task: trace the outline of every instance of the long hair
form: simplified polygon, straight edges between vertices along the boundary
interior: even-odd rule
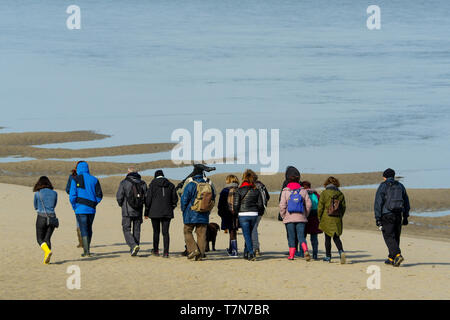
[[[52,184],[47,176],[41,176],[35,185],[33,189],[33,192],[37,192],[41,190],[42,189],[47,188],[52,190],[54,189]]]
[[[77,170],[78,164],[82,163],[80,162],[85,162],[83,161],[78,161],[75,166],[75,168],[71,170],[71,175],[73,176],[77,176]]]
[[[257,179],[257,175],[256,174],[253,170],[249,169],[245,170],[242,177],[242,182],[248,182],[250,184],[254,185]]]
[[[328,177],[326,181],[324,183],[324,187],[326,187],[326,186],[331,184],[337,187],[340,187],[340,183],[338,179],[332,176],[331,176],[329,177]]]

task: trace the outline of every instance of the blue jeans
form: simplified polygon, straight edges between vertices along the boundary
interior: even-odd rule
[[[80,226],[80,230],[82,237],[86,237],[87,236],[90,240],[92,237],[92,227],[95,216],[95,214],[76,214],[76,218],[79,225]]]
[[[239,216],[239,223],[242,229],[243,234],[245,241],[244,255],[245,254],[247,253],[254,254],[253,248],[252,237],[252,233],[257,223],[258,216]]]
[[[302,222],[297,222],[299,223],[287,223],[286,226],[288,237],[288,242],[289,248],[295,248],[296,246],[296,241],[297,239],[299,244],[306,242],[305,235],[305,231],[306,223]]]
[[[260,246],[258,234],[258,227],[260,222],[262,218],[262,216],[258,216],[254,227],[252,233],[252,241],[253,249],[255,250],[259,250],[260,248]]]

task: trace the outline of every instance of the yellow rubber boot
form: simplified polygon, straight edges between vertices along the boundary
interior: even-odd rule
[[[43,264],[49,264],[52,253],[52,252],[48,246],[45,242],[41,244],[41,247],[44,252],[44,257]]]

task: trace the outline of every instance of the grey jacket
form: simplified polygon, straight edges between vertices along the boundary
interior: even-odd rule
[[[122,209],[122,217],[142,217],[143,213],[143,209],[139,212],[130,206],[127,200],[127,195],[131,191],[132,183],[126,179],[123,179],[120,184],[117,192],[116,197],[118,204]],[[141,176],[137,173],[131,173],[127,175],[127,178],[132,180],[136,183],[141,183],[145,195],[147,192],[147,187],[145,182],[141,180]]]

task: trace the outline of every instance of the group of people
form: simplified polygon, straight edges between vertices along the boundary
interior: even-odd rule
[[[217,193],[212,182],[204,173],[215,169],[200,164],[194,166],[192,173],[176,186],[165,177],[162,170],[157,170],[151,183],[147,186],[135,168],[130,167],[125,179],[121,181],[116,196],[117,201],[122,213],[122,227],[126,243],[130,248],[130,256],[136,256],[140,249],[140,236],[143,219],[151,219],[153,230],[153,244],[152,255],[160,256],[159,245],[161,231],[163,238],[163,257],[168,259],[170,242],[169,227],[179,200],[183,218],[187,260],[200,261],[206,257],[207,235],[210,214],[216,203]],[[340,182],[335,177],[329,176],[324,183],[324,190],[320,193],[311,187],[311,182],[301,180],[300,170],[290,165],[286,170],[279,198],[279,219],[285,226],[289,251],[288,260],[294,260],[296,256],[304,257],[306,261],[318,260],[318,234],[325,233],[325,256],[322,261],[331,262],[331,238],[337,247],[341,264],[346,263],[346,257],[340,237],[343,231],[343,219],[346,209],[345,195],[339,190]],[[254,171],[248,169],[242,174],[241,183],[236,175],[228,175],[217,202],[218,214],[222,220],[221,229],[229,233],[229,245],[226,251],[230,257],[238,257],[237,232],[241,228],[245,244],[243,252],[244,259],[254,262],[261,253],[258,234],[258,226],[266,210],[270,195],[266,187],[259,179]],[[402,225],[407,225],[410,207],[408,196],[405,187],[395,179],[395,171],[390,168],[383,172],[384,181],[377,190],[374,207],[376,224],[382,231],[389,253],[386,264],[398,266],[402,263],[403,259],[399,245]],[[82,257],[89,257],[93,223],[97,205],[101,202],[103,195],[99,180],[90,174],[88,164],[84,161],[79,161],[68,180],[66,191],[75,214],[77,223],[78,247],[83,248]],[[34,188],[34,205],[37,212],[36,229],[37,242],[44,252],[44,264],[49,264],[52,253],[50,237],[59,224],[55,211],[58,197],[49,179],[44,176],[39,179]],[[312,251],[310,254],[306,238],[309,233]]]

